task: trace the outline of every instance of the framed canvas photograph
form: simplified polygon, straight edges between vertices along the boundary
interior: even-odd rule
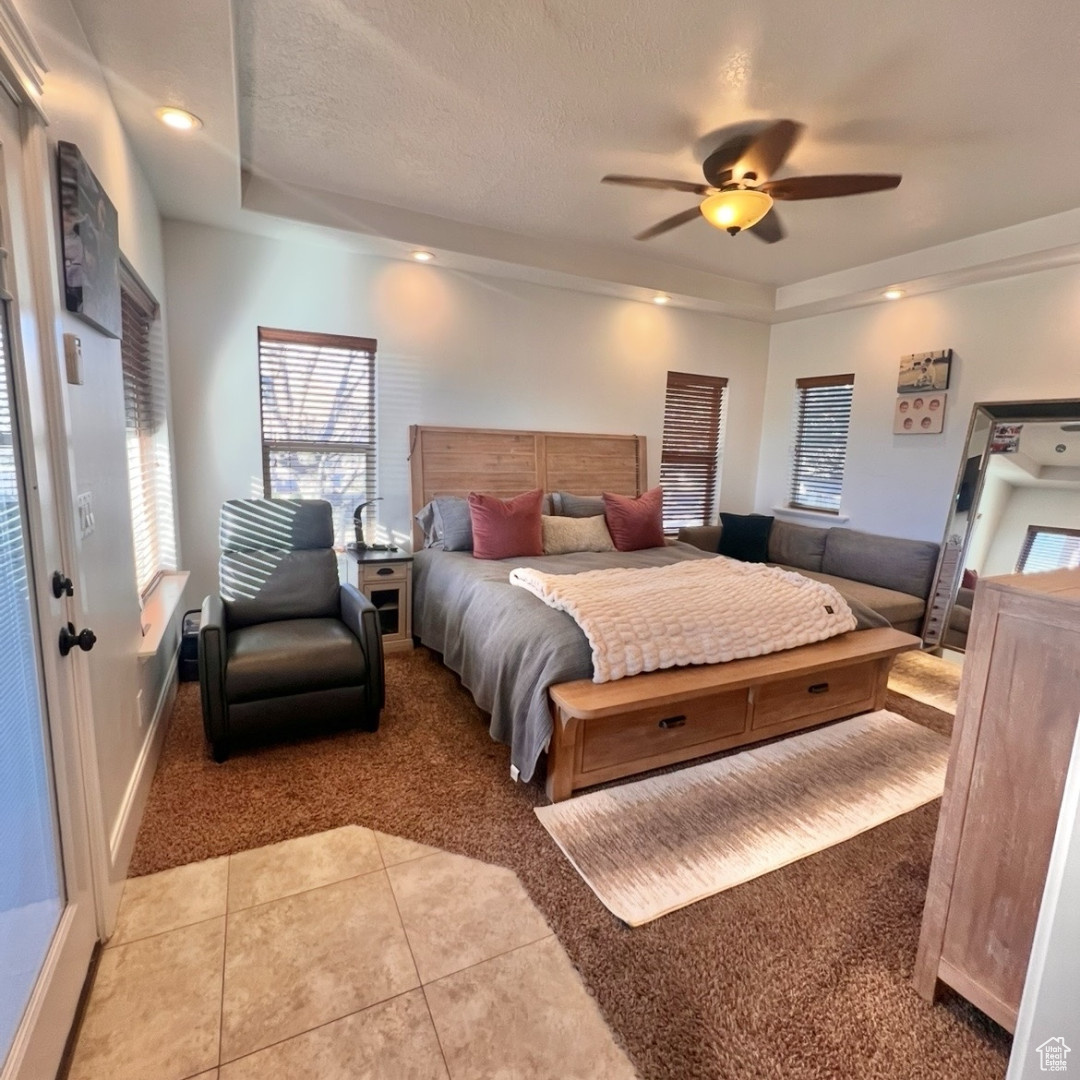
[[[77,147],[71,143],[60,141],[58,145],[58,168],[65,307],[111,337],[120,338],[122,329],[119,278],[118,220],[116,210]]]
[[[942,432],[947,394],[943,392],[924,392],[898,395],[894,412],[894,434],[934,434]]]
[[[944,391],[949,388],[952,357],[952,349],[909,355],[901,358],[897,386],[897,394],[908,394]]]

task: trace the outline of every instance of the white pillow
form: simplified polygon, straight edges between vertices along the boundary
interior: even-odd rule
[[[542,520],[542,532],[544,555],[564,554],[584,551],[599,552],[614,551],[615,548],[603,515],[581,518],[543,515]]]

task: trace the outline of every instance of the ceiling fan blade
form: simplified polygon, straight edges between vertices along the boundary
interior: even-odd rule
[[[646,240],[668,231],[701,216],[699,206],[690,209],[663,220],[635,236],[635,240]]]
[[[708,156],[703,163],[702,167],[705,178],[711,186],[718,187],[732,179],[732,167],[740,160],[753,141],[753,137],[749,135],[741,135],[728,140]]]
[[[753,137],[748,147],[739,159],[737,172],[741,175],[752,172],[758,181],[767,180],[784,162],[804,129],[804,125],[787,119],[777,121]]]
[[[621,175],[607,175],[602,178],[602,182],[626,185],[659,190],[675,190],[704,196],[709,193],[708,185],[678,180]]]
[[[836,175],[791,177],[758,185],[758,189],[779,200],[794,200],[836,197],[896,188],[901,182],[901,176],[894,174],[838,174]]]
[[[785,231],[775,208],[771,208],[767,214],[757,223],[750,227],[748,231],[765,242],[771,244],[783,239],[786,235]]]

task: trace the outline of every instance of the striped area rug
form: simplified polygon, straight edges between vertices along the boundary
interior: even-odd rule
[[[635,927],[839,843],[942,796],[950,742],[944,737],[884,709],[693,767],[573,798],[535,811],[548,832],[603,904],[625,923]]]
[[[918,651],[910,651],[899,655],[895,658],[888,678],[888,689],[953,715],[956,711],[962,670],[959,665],[936,656]]]

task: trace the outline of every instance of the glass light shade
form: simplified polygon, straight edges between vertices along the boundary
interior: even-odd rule
[[[772,198],[766,193],[752,189],[734,189],[726,191],[722,191],[708,197],[701,203],[700,210],[706,220],[715,227],[726,230],[741,230],[749,228],[757,223],[767,214],[773,203]]]
[[[200,118],[184,109],[169,106],[155,109],[155,116],[168,127],[180,131],[192,131],[197,130],[203,126]]]

